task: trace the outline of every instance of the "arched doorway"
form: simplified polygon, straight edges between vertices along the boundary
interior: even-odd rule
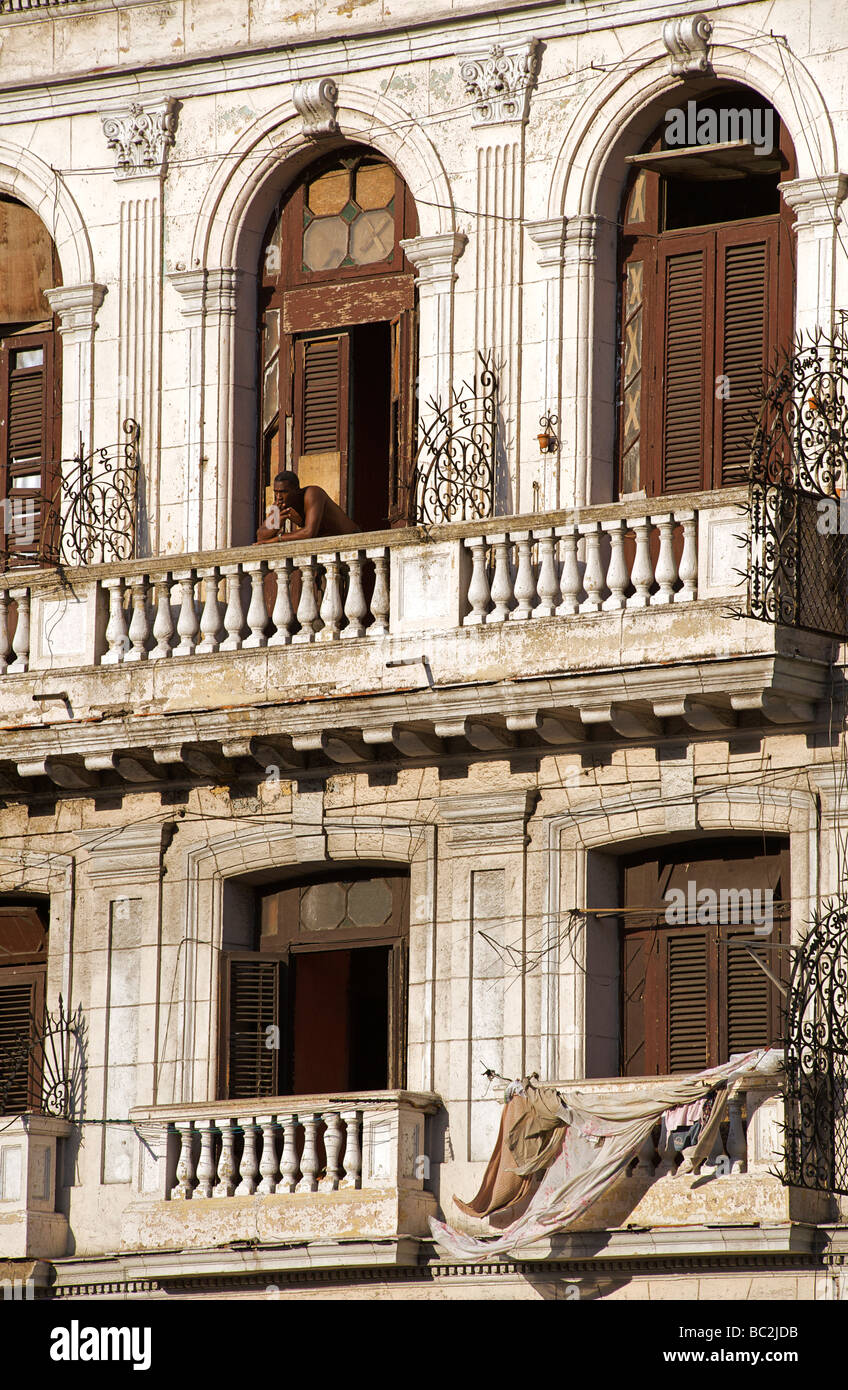
[[[29,207],[6,194],[0,197],[0,495],[3,514],[0,530],[0,570],[51,563],[55,557],[58,510],[54,503],[60,475],[61,433],[61,358],[59,332],[44,291],[62,284],[57,252],[46,227]]]
[[[400,240],[418,234],[417,218],[411,195],[392,165],[371,148],[351,143],[315,161],[281,197],[271,217],[264,240],[260,295],[260,463],[259,516],[273,503],[271,483],[282,468],[297,472],[303,484],[320,484],[366,531],[406,521],[414,435],[415,275],[404,255]]]
[[[779,185],[795,175],[795,160],[789,137],[774,108],[755,92],[736,86],[705,89],[698,99],[670,99],[665,115],[639,154],[627,156],[631,169],[622,201],[619,232],[620,359],[618,389],[617,495],[623,496],[644,490],[648,495],[706,490],[743,482],[764,373],[789,346],[792,334],[795,272],[791,217]]]

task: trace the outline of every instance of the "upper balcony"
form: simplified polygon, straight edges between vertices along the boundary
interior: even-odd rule
[[[748,551],[744,488],[549,513],[59,570],[17,570],[0,576],[0,683],[3,699],[2,773],[7,794],[41,776],[67,789],[95,786],[104,776],[144,785],[180,770],[204,778],[249,765],[294,771],[447,756],[506,756],[523,748],[655,738],[660,732],[728,736],[737,726],[808,724],[826,689],[835,644],[827,636],[745,618]]]

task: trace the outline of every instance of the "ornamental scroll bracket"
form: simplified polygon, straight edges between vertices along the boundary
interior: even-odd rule
[[[467,58],[461,63],[460,73],[466,87],[466,95],[472,104],[472,126],[488,126],[498,124],[526,124],[529,112],[530,97],[536,85],[541,62],[542,44],[539,39],[532,38],[516,44],[495,44],[483,55]]]
[[[339,134],[339,126],[337,117],[339,88],[332,78],[321,79],[300,82],[295,85],[292,98],[295,107],[303,122],[303,134],[305,138],[315,142]]]
[[[664,23],[662,33],[663,42],[670,56],[670,73],[675,76],[705,74],[709,69],[709,42],[713,27],[712,23],[704,13],[669,19]]]
[[[164,176],[167,169],[168,151],[174,144],[178,120],[179,103],[176,98],[170,97],[155,103],[133,103],[127,108],[100,114],[109,149],[116,155],[116,178],[123,179],[142,176]]]

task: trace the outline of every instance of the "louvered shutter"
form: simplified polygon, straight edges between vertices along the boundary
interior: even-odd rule
[[[45,507],[51,500],[53,475],[56,469],[53,401],[55,390],[52,333],[8,338],[0,351],[0,467],[4,505],[2,549],[8,566],[34,565],[44,558],[44,535]]]
[[[679,932],[669,932],[666,936],[667,1070],[672,1073],[702,1070],[709,1063],[708,1032],[708,979],[710,971],[708,935],[690,929]]]
[[[414,519],[411,514],[411,484],[415,430],[415,396],[414,385],[417,374],[414,360],[417,341],[415,310],[406,310],[391,321],[390,449],[389,472],[389,510],[388,519],[392,525],[409,525]]]
[[[657,399],[661,412],[661,434],[662,446],[660,491],[675,492],[698,490],[703,486],[705,448],[709,423],[709,397],[703,388],[709,365],[712,316],[711,303],[711,268],[707,237],[687,237],[675,242],[672,248],[661,246],[658,260],[663,312],[662,387]]]
[[[235,1099],[278,1095],[280,1047],[272,1044],[282,1041],[280,1010],[280,986],[282,966],[278,960],[264,960],[256,954],[234,954],[224,958],[225,971],[226,1045],[227,1064],[225,1086],[227,1097]],[[274,1028],[280,1030],[276,1035],[268,1030]]]
[[[42,1013],[44,970],[37,969],[5,970],[0,975],[0,1113],[11,1114],[38,1107],[39,1061],[31,1047],[35,1026]]]
[[[728,933],[725,994],[726,998],[727,1037],[726,1048],[728,1056],[770,1045],[774,1040],[772,1033],[772,1000],[773,988],[768,978],[740,943],[740,938],[751,941],[753,928],[744,928],[740,931]],[[775,963],[766,961],[773,968]]]
[[[746,235],[738,228],[717,233],[717,268],[715,450],[714,486],[737,484],[745,480],[756,416],[762,400],[764,373],[769,364],[770,338],[775,334],[778,228],[776,223]]]
[[[647,1054],[646,1026],[647,1022],[646,998],[648,953],[649,944],[644,933],[624,933],[622,942],[621,978],[622,984],[622,1074],[627,1075],[648,1075],[652,1069]]]
[[[333,500],[344,506],[346,502],[349,422],[349,334],[298,339],[295,344],[294,419],[294,466],[304,486],[312,484],[323,487]]]

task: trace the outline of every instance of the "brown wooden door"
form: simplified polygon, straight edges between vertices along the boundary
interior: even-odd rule
[[[790,893],[788,851],[777,842],[726,840],[675,846],[629,858],[623,862],[623,911],[621,932],[622,1030],[621,1069],[625,1076],[697,1071],[726,1061],[732,1055],[779,1041],[781,996],[742,943],[756,942],[755,949],[778,980],[788,979],[789,901]],[[769,935],[755,935],[755,923],[747,909],[756,891],[763,895],[772,892],[772,929]],[[697,895],[704,889],[715,894],[717,910]],[[686,908],[673,910],[682,892]],[[767,900],[760,896],[760,917]]]
[[[350,429],[350,334],[346,333],[297,338],[294,343],[294,430],[293,467],[301,478],[302,485],[320,485],[345,511],[348,506],[348,460]]]

